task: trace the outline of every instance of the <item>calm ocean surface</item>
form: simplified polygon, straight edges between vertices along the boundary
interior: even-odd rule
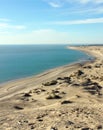
[[[7,81],[16,79],[33,75],[35,75],[49,69],[60,66],[65,65],[70,63],[75,62],[79,60],[88,59],[89,57],[89,56],[83,53],[78,51],[66,49],[67,45],[0,45],[0,83],[6,82]]]

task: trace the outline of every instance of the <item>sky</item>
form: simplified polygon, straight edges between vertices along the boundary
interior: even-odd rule
[[[103,0],[0,0],[0,44],[31,44],[77,44],[81,43],[86,44],[103,44]]]

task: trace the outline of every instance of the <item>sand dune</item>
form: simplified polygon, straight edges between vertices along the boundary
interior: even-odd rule
[[[0,130],[33,130],[31,129],[38,130],[102,130],[103,128],[103,89],[102,91],[103,85],[103,46],[82,46],[80,47],[71,47],[71,49],[76,49],[85,52],[94,56],[96,60],[92,60],[82,63],[77,63],[56,68],[35,76],[14,81],[3,84],[0,85]]]

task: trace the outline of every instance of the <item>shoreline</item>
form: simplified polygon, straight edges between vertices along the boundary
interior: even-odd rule
[[[3,85],[5,85],[12,82],[16,82],[20,80],[20,81],[23,80],[32,78],[44,75],[48,73],[56,70],[62,68],[73,66],[78,65],[76,64],[80,65],[90,62],[94,62],[94,59],[87,59],[89,60],[83,59],[85,60],[81,60],[77,61],[64,65],[53,68],[45,70],[44,71],[37,74],[34,74],[30,76],[27,76],[23,77],[10,80],[6,81],[0,83],[0,87]]]
[[[38,80],[38,78],[41,78],[45,76],[48,78],[44,79],[47,81],[49,81],[49,80],[57,78],[59,74],[64,75],[65,71],[69,69],[69,71],[74,68],[74,69],[78,67],[78,68],[82,66],[80,65],[86,64],[84,63],[89,63],[92,61],[83,61],[81,62],[77,62],[62,66],[47,70],[48,71],[45,71],[42,73],[36,75],[23,78],[13,80],[3,83],[0,84],[0,91],[6,91],[7,88],[7,90],[11,88],[17,89],[16,88],[17,85],[18,87],[18,84],[22,84],[22,82],[26,82],[23,84],[29,84],[29,82],[31,82],[33,80]],[[1,93],[0,95],[0,101],[2,98]],[[52,75],[52,73],[56,73],[51,77],[50,75]],[[42,81],[40,81],[42,82],[37,85],[40,85],[44,80]],[[18,89],[25,89],[25,87],[21,88]],[[9,87],[9,86],[13,86],[14,87]],[[3,98],[4,99],[5,99],[4,95]],[[13,94],[14,96],[14,93]],[[5,95],[6,97],[6,94]]]
[[[5,130],[23,130],[27,129],[28,130],[32,129],[39,130],[65,130],[69,129],[72,130],[74,129],[79,130],[88,129],[92,129],[96,130],[103,129],[103,115],[100,113],[103,113],[103,47],[95,46],[80,46],[78,47],[73,47],[70,49],[76,49],[90,54],[95,57],[93,60],[81,62],[70,65],[61,66],[47,71],[41,74],[27,78],[21,79],[5,84],[0,87],[0,129]]]
[[[50,71],[55,71],[56,69],[63,68],[67,66],[68,67],[73,65],[73,66],[77,64],[84,64],[88,62],[94,61],[95,59],[94,55],[88,54],[87,52],[77,49],[74,47],[69,46],[69,48],[67,45],[67,49],[69,49],[85,52],[83,53],[87,53],[87,55],[88,55],[92,58],[88,59],[84,59],[82,60],[80,59],[77,61],[72,62],[68,64],[59,66],[49,69],[43,71],[37,74],[34,74],[30,76],[26,76],[14,79],[6,81],[0,83],[0,87],[3,85],[5,85],[12,82],[17,82],[18,80],[18,83],[20,79],[20,81],[23,80],[28,79],[36,77],[45,73],[48,73]]]
[[[92,58],[88,59],[88,60],[86,59],[73,62],[72,63],[57,67],[50,69],[38,74],[30,76],[25,77],[12,80],[2,83],[0,83],[0,91],[4,91],[9,90],[12,88],[16,89],[17,85],[18,87],[19,85],[17,84],[22,84],[22,82],[26,82],[23,84],[29,84],[29,82],[31,82],[33,80],[38,80],[36,79],[41,78],[45,76],[46,76],[46,77],[50,75],[53,73],[58,73],[58,72],[59,70],[62,76],[63,74],[64,76],[64,71],[65,73],[66,69],[69,71],[73,72],[73,67],[77,69],[78,68],[79,70],[79,67],[84,66],[82,65],[88,64],[92,62],[95,62],[96,58],[95,55],[92,55]],[[80,49],[80,47],[78,50],[78,47],[70,47],[72,46],[68,47],[67,48],[79,51],[83,51],[83,52],[87,53],[87,52]],[[54,79],[58,77],[59,74],[53,74],[52,78],[50,77],[51,78],[47,77],[49,78],[44,80],[50,81],[48,80],[53,79]],[[0,92],[0,100],[5,99],[6,94],[5,93],[3,97],[1,94]],[[25,86],[24,85],[20,85],[20,86],[21,87],[21,88],[17,87],[22,90],[23,89],[24,89],[23,92],[25,89],[25,87],[22,87],[21,86]],[[12,95],[16,94],[17,93],[13,93]],[[88,55],[91,56],[91,53]],[[9,87],[9,86],[13,86],[14,87]],[[72,70],[69,69],[72,68]],[[41,84],[40,82],[39,85]]]

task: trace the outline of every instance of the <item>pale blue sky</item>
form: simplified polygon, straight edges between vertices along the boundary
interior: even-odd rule
[[[0,44],[64,44],[73,43],[71,44],[80,43],[103,43],[103,0],[0,0]]]

